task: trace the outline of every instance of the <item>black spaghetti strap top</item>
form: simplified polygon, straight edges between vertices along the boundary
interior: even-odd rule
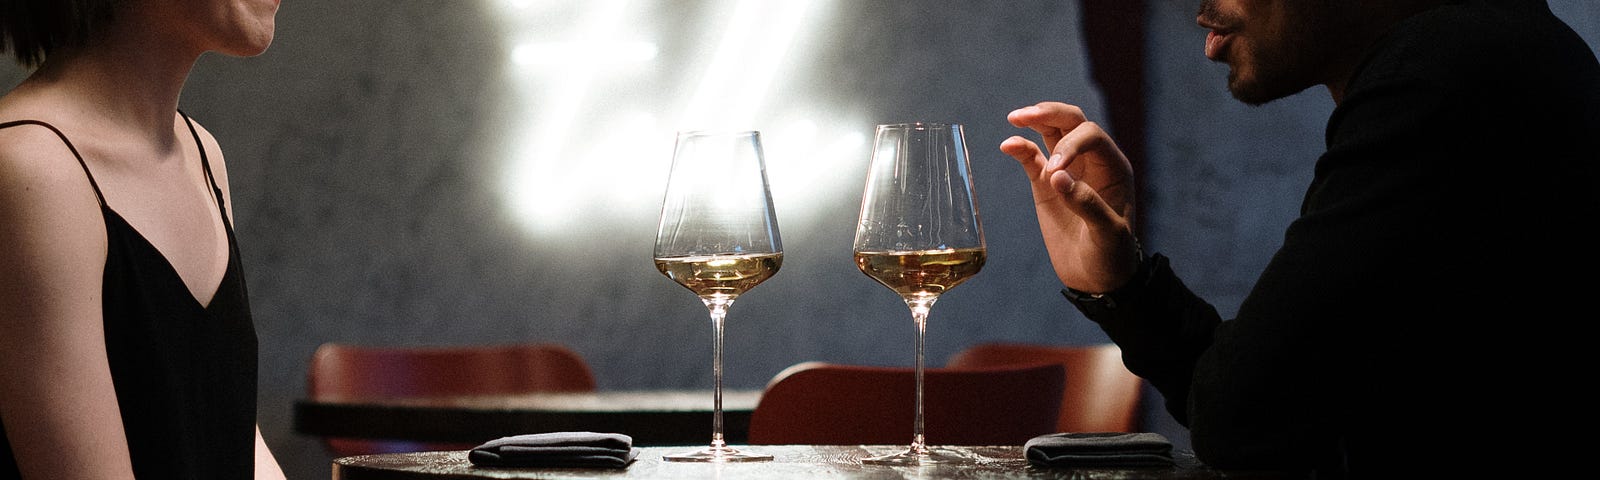
[[[134,473],[139,479],[250,479],[254,471],[257,383],[257,339],[249,306],[239,251],[222,193],[213,177],[203,145],[199,147],[201,161],[224,223],[229,246],[229,258],[226,272],[210,304],[201,306],[164,255],[107,204],[81,155],[61,131],[42,121],[26,120],[0,123],[0,129],[29,124],[46,127],[57,134],[79,161],[98,197],[106,226],[107,248],[103,284],[103,315],[106,349]],[[0,480],[20,477],[0,418]],[[198,146],[202,144],[192,121],[180,111]]]

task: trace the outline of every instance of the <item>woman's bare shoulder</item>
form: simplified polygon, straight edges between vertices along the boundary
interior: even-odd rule
[[[10,118],[0,117],[0,177],[0,218],[6,223],[40,231],[54,231],[64,233],[60,228],[75,232],[102,229],[99,217],[99,203],[88,174],[67,141],[48,125]]]
[[[49,162],[43,164],[30,160],[43,156],[58,157],[63,154],[76,165],[76,157],[68,146],[67,136],[59,132],[58,127],[72,122],[70,115],[63,112],[78,111],[83,105],[66,105],[52,101],[50,95],[26,89],[20,89],[0,98],[0,161],[10,165],[0,165],[0,168],[50,167]]]
[[[217,140],[209,130],[204,126],[200,120],[188,115],[187,120],[189,125],[193,127],[196,135],[199,139],[202,146],[211,160],[218,163],[218,167],[224,162],[219,144]],[[183,118],[178,120],[182,122]]]
[[[231,193],[227,170],[227,163],[218,141],[209,130],[204,127],[199,119],[187,116],[188,124],[194,128],[195,135],[198,139],[201,147],[204,151],[219,187],[227,194]],[[184,122],[181,117],[178,122]]]
[[[0,181],[11,187],[41,186],[50,185],[75,172],[81,177],[86,176],[77,155],[68,140],[51,125],[34,119],[13,119],[0,116]]]

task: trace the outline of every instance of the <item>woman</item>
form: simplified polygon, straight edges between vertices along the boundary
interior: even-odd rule
[[[278,0],[11,0],[0,6],[0,47],[36,71],[0,100],[0,433],[0,478],[283,479],[283,473],[263,442],[255,420],[256,339],[233,232],[225,162],[214,138],[177,109],[183,83],[197,59],[207,51],[236,56],[258,56],[272,41]]]

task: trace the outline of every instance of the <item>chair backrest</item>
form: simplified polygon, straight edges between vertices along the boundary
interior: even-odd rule
[[[1143,380],[1126,369],[1122,362],[1120,348],[1114,344],[1071,346],[994,342],[975,345],[953,355],[945,366],[970,368],[1048,363],[1063,365],[1065,369],[1065,386],[1058,424],[1055,428],[1060,432],[1132,432],[1137,428]]]
[[[596,384],[591,370],[583,358],[569,348],[555,344],[513,344],[418,347],[366,346],[338,343],[325,343],[314,352],[308,371],[308,397],[320,401],[355,401],[391,398],[595,390]],[[324,443],[332,454],[342,456],[436,450],[455,450],[471,448],[476,445],[361,439],[325,438]]]
[[[748,441],[752,444],[908,444],[913,434],[915,383],[912,367],[878,367],[809,362],[794,365],[775,376],[765,389],[749,420]],[[975,369],[930,368],[925,370],[924,405],[925,437],[930,444],[959,445],[1021,445],[1031,437],[1054,432],[1065,377],[1063,366],[1053,364]]]

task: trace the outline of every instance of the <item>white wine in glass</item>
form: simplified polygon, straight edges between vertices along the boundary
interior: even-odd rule
[[[915,326],[915,396],[913,436],[908,451],[863,459],[863,464],[922,465],[964,463],[968,458],[928,446],[924,433],[923,404],[926,322],[932,306],[941,295],[980,272],[986,258],[985,242],[974,194],[962,127],[955,124],[910,123],[878,126],[853,247],[854,262],[863,273],[900,295],[911,311]]]
[[[708,462],[772,461],[773,456],[743,451],[728,446],[724,438],[722,404],[724,318],[736,298],[773,276],[782,265],[783,251],[766,178],[759,133],[754,131],[726,132],[679,132],[653,254],[656,269],[700,298],[709,311],[714,334],[713,350],[714,404],[711,446],[686,453],[663,456],[665,461]]]

